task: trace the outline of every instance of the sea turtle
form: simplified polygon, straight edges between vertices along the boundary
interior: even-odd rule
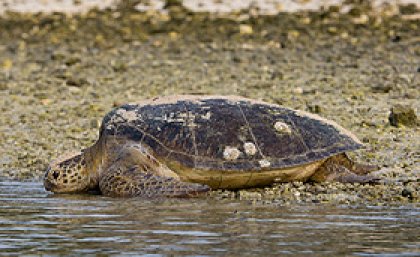
[[[174,196],[178,197],[191,196],[213,189],[231,189],[264,186],[274,182],[307,181],[374,182],[376,178],[366,174],[376,167],[352,162],[344,152],[360,149],[363,145],[354,135],[334,122],[306,112],[287,108],[281,106],[234,96],[190,96],[184,95],[152,99],[133,104],[126,104],[114,109],[105,116],[101,125],[99,138],[96,143],[77,154],[67,156],[51,163],[45,175],[44,185],[47,190],[54,192],[84,192],[97,189],[104,195],[113,196]]]

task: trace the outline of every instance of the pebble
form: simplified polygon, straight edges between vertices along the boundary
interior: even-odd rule
[[[81,62],[81,58],[77,56],[71,56],[67,58],[64,62],[67,66],[71,66]]]
[[[239,199],[244,200],[258,200],[262,199],[262,197],[261,193],[257,192],[247,191],[241,190],[239,193]]]
[[[318,114],[323,112],[323,109],[321,105],[317,104],[307,104],[307,108],[309,112],[313,113]]]
[[[365,14],[363,14],[358,17],[353,18],[352,20],[354,24],[363,25],[363,24],[367,24],[369,21],[369,16]]]
[[[239,33],[242,35],[248,35],[253,33],[253,29],[252,26],[245,24],[240,24],[239,27]]]
[[[0,91],[5,90],[9,89],[8,88],[8,85],[5,83],[0,82]]]
[[[405,189],[402,190],[401,195],[404,197],[411,199],[413,198],[413,196],[411,191],[405,188]]]
[[[13,61],[9,59],[5,59],[2,63],[1,68],[5,70],[10,70],[13,66]]]
[[[411,106],[396,104],[391,108],[391,112],[389,116],[389,121],[392,126],[400,127],[402,126],[413,127],[417,126],[419,122],[414,110]]]
[[[301,87],[297,87],[293,88],[292,92],[296,94],[303,94],[304,92],[303,88]]]
[[[67,78],[66,83],[68,86],[75,87],[81,87],[85,85],[89,84],[88,80],[84,78],[76,77],[69,77],[71,78]]]
[[[374,93],[390,93],[388,92],[392,91],[393,87],[390,83],[382,83],[378,84],[372,87],[371,90]]]
[[[126,62],[118,60],[113,60],[112,62],[111,60],[111,65],[113,70],[116,72],[123,72],[127,71],[128,67]]]

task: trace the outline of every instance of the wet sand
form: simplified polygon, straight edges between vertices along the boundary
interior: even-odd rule
[[[61,13],[43,14],[8,13],[0,16],[0,105],[2,113],[0,127],[0,174],[3,179],[40,180],[49,161],[68,151],[73,151],[90,145],[96,140],[101,119],[112,107],[120,104],[162,95],[183,94],[235,94],[316,113],[333,120],[355,133],[366,145],[366,149],[350,154],[355,159],[382,167],[378,175],[393,182],[385,185],[346,185],[334,183],[313,184],[292,183],[280,184],[262,189],[217,192],[211,193],[215,198],[231,197],[267,203],[314,202],[386,204],[404,202],[418,202],[420,163],[420,132],[417,114],[420,107],[420,20],[411,18],[419,12],[412,6],[400,7],[400,14],[390,15],[373,11],[367,6],[353,5],[349,13],[341,13],[337,7],[315,12],[281,13],[274,16],[255,16],[251,9],[216,17],[212,14],[192,12],[180,6],[171,6],[167,14],[154,11],[140,12],[121,6],[117,9],[93,10],[86,13],[69,15]],[[390,109],[403,104],[402,119],[391,125],[389,121]]]

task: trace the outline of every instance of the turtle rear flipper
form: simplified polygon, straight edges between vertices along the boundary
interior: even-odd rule
[[[372,165],[368,164],[354,162],[352,167],[351,172],[352,172],[358,175],[365,175],[370,173],[374,171],[376,171],[380,169],[380,167],[376,165]]]
[[[107,196],[130,197],[138,196],[139,197],[193,197],[210,190],[209,186],[193,183],[189,183],[180,181],[176,178],[159,176],[154,174],[150,171],[146,171],[140,166],[133,166],[125,170],[121,170],[122,167],[114,166],[110,168],[119,170],[108,170],[107,174],[101,179],[99,184],[102,194]]]
[[[373,171],[379,170],[381,168],[376,165],[367,164],[363,163],[356,162],[350,159],[346,153],[343,153],[329,158],[334,160],[334,163],[339,164],[345,167],[353,173],[357,174],[358,175],[365,175],[370,173]]]
[[[311,181],[320,182],[329,181],[333,182],[333,181],[345,183],[376,183],[380,182],[380,179],[374,176],[368,175],[362,175],[356,174],[340,162],[336,160],[338,160],[335,156],[326,160],[316,171],[310,178]]]

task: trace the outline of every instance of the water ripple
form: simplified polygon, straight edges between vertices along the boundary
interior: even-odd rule
[[[245,202],[235,201],[218,202],[208,199],[166,199],[162,200],[126,199],[114,199],[101,196],[83,195],[55,195],[46,193],[40,183],[0,182],[0,256],[43,255],[58,256],[65,255],[78,256],[82,255],[155,256],[183,255],[192,256],[256,255],[263,256],[275,255],[324,256],[419,256],[420,245],[419,240],[420,210],[418,206],[412,205],[389,207],[355,207],[318,205],[281,207],[263,206],[252,206]]]

